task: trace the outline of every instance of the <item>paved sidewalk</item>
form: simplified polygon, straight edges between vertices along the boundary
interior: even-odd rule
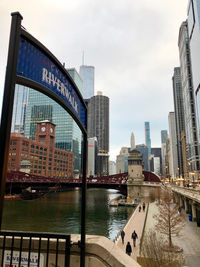
[[[126,251],[126,245],[129,240],[130,243],[132,248],[132,252],[131,256],[136,262],[137,260],[137,256],[139,256],[139,254],[140,240],[142,235],[145,219],[147,212],[147,208],[148,204],[146,203],[146,207],[144,212],[141,208],[141,212],[139,212],[139,206],[137,206],[137,207],[127,223],[123,229],[125,233],[124,244],[122,244],[121,236],[119,236],[117,240],[115,242],[117,245],[118,246],[125,251]],[[133,246],[133,240],[131,237],[132,234],[134,229],[138,236],[138,238],[136,241],[136,247]]]
[[[190,222],[188,219],[188,215],[186,215],[186,220],[185,225],[182,231],[181,232],[181,236],[179,237],[173,237],[172,239],[173,243],[177,245],[182,248],[183,248],[183,252],[186,261],[184,266],[193,267],[199,267],[200,265],[200,227],[197,227],[197,226],[196,222]],[[157,207],[155,203],[150,203],[146,222],[145,231],[145,232],[154,227],[155,221],[152,216],[157,213]],[[182,212],[186,212],[183,209]]]

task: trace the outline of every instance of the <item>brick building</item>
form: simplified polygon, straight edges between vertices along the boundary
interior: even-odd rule
[[[10,146],[9,150],[8,171],[23,171],[26,167],[23,165],[27,165],[27,171],[33,174],[38,175],[49,177],[73,177],[73,153],[68,151],[62,150],[55,147],[55,124],[48,121],[43,121],[37,124],[36,140],[30,140],[22,135],[18,133],[11,133]]]

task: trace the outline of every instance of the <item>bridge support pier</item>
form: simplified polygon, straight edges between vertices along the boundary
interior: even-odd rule
[[[183,200],[181,196],[180,195],[180,199],[179,204],[181,208],[184,204],[183,205]]]
[[[192,220],[196,222],[197,220],[196,206],[195,202],[193,202],[191,203],[192,209]]]
[[[187,202],[186,198],[184,198],[184,200],[185,212],[188,213],[189,211],[188,203]]]

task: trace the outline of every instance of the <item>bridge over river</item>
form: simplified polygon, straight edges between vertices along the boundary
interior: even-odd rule
[[[31,174],[26,173],[22,172],[12,171],[7,173],[6,186],[6,192],[10,192],[12,189],[12,192],[19,192],[23,189],[29,187],[51,187],[58,186],[66,188],[67,187],[81,187],[82,182],[82,178],[62,177],[48,177]],[[89,188],[93,187],[94,188],[104,188],[115,189],[120,190],[123,194],[127,194],[127,188],[128,172],[118,174],[99,177],[87,177],[87,187]],[[144,186],[160,186],[160,178],[153,173],[147,171],[143,171],[144,177],[145,177],[144,182]]]

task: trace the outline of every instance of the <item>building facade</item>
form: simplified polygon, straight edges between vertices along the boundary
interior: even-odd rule
[[[85,99],[89,99],[94,96],[94,76],[95,68],[92,66],[81,65],[80,68],[79,72],[81,79],[82,77],[83,84],[82,88],[83,92],[83,98]]]
[[[98,147],[98,158],[97,162],[98,170],[98,176],[107,175],[108,175],[109,171],[108,163],[109,161],[109,98],[105,96],[103,96],[102,92],[97,92],[97,95],[92,97],[89,102],[88,105],[88,138],[97,137]]]
[[[180,65],[181,71],[181,76],[183,96],[184,113],[185,125],[186,157],[186,161],[184,156],[183,158],[184,170],[184,176],[187,177],[189,172],[194,171],[199,171],[199,162],[198,139],[198,135],[196,115],[195,101],[195,97],[193,87],[192,70],[191,66],[190,45],[188,31],[188,24],[185,20],[181,25],[179,32],[178,44],[179,48]]]
[[[11,137],[9,151],[8,167],[8,171],[23,171],[25,163],[30,166],[30,170],[28,172],[36,175],[48,177],[56,177],[69,178],[73,177],[73,154],[74,153],[59,149],[55,147],[55,124],[48,121],[39,122],[37,128],[36,136],[35,140],[31,140],[18,133],[11,133]]]
[[[176,67],[175,69],[174,67],[174,74],[172,78],[173,90],[174,105],[175,119],[176,125],[177,143],[178,163],[179,176],[184,176],[183,157],[182,151],[181,134],[183,132],[185,132],[185,125],[184,114],[183,95],[182,89],[181,72],[180,67]]]

